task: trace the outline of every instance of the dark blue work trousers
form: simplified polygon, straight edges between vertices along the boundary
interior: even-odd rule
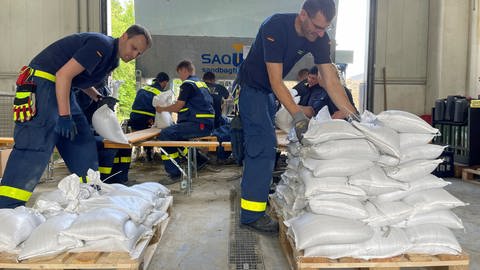
[[[245,149],[244,167],[241,185],[241,223],[251,223],[263,216],[266,209],[271,179],[275,161],[276,149],[277,144],[274,123],[275,110],[274,95],[269,91],[253,88],[242,84],[239,99],[240,116],[243,128]]]

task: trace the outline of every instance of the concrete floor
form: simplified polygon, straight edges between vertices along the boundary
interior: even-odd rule
[[[230,232],[232,219],[231,192],[238,187],[241,171],[239,167],[232,165],[230,166],[209,166],[211,170],[204,170],[199,173],[199,178],[193,181],[193,192],[189,197],[181,191],[178,184],[168,186],[172,191],[174,198],[172,217],[158,248],[148,269],[152,270],[161,269],[167,270],[174,269],[237,269],[229,264],[229,242],[231,238]],[[480,270],[480,185],[467,182],[452,178],[447,180],[453,182],[446,189],[458,198],[471,204],[467,206],[455,209],[454,212],[460,216],[464,223],[466,230],[454,232],[465,251],[470,254],[471,261],[470,270]],[[285,270],[289,269],[288,264],[280,248],[277,238],[257,235],[259,254],[263,260],[263,266],[257,269],[266,269]],[[166,175],[162,165],[155,161],[148,163],[133,163],[129,176],[130,180],[142,181],[157,181]],[[41,192],[55,187],[57,181],[67,174],[65,167],[61,164],[56,164],[53,179],[38,186],[34,194],[33,199]],[[407,268],[412,270],[422,268]]]

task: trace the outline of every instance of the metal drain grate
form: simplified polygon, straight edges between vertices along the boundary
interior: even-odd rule
[[[229,263],[229,265],[231,270],[245,270],[249,269],[264,270],[263,258],[260,251],[258,249],[258,236],[254,233],[246,229],[239,228],[240,208],[239,203],[240,199],[235,190],[231,190],[230,197],[231,208],[230,225]]]

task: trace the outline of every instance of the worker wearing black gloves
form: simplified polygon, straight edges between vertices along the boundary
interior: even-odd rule
[[[30,93],[19,95],[17,99],[27,98],[28,110],[19,110],[18,105],[14,104],[14,116],[17,120],[14,132],[15,145],[7,163],[4,175],[0,187],[0,208],[12,208],[26,204],[46,167],[55,146],[63,158],[69,170],[81,177],[83,181],[87,181],[86,176],[88,169],[98,170],[98,159],[94,137],[86,118],[76,102],[72,89],[81,89],[93,99],[98,100],[98,93],[93,86],[103,81],[107,75],[119,65],[119,58],[126,62],[136,58],[148,49],[151,45],[151,36],[145,28],[133,24],[121,37],[116,39],[99,33],[79,33],[70,35],[53,43],[41,52],[31,61],[29,65],[23,68],[17,82],[17,87],[22,90],[24,85],[32,85]],[[33,117],[18,116],[24,112],[30,113]]]
[[[294,118],[294,124],[297,137],[301,140],[308,127],[308,120],[299,107],[294,101],[283,81],[283,77],[289,72],[296,62],[306,54],[311,53],[322,77],[325,81],[329,95],[339,109],[347,111],[356,111],[349,102],[344,90],[337,77],[335,68],[332,64],[330,58],[330,39],[326,33],[336,13],[336,8],[333,0],[306,0],[298,14],[274,14],[263,22],[246,58],[241,65],[237,79],[240,83],[239,106],[240,118],[242,122],[245,148],[243,177],[241,184],[241,226],[260,232],[273,233],[278,232],[278,224],[265,214],[276,153],[276,136],[274,128],[274,117],[275,113],[274,94]]]

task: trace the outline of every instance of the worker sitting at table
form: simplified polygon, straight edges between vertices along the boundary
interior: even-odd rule
[[[165,141],[181,141],[188,140],[192,138],[201,137],[210,135],[214,127],[214,120],[215,116],[213,106],[213,101],[206,84],[195,76],[195,69],[193,63],[187,60],[183,60],[177,66],[176,70],[180,78],[183,82],[180,87],[180,91],[178,99],[174,104],[165,107],[157,106],[156,112],[174,112],[178,113],[178,119],[177,123],[162,130],[158,140]],[[170,178],[160,182],[163,184],[172,184],[181,180],[181,172],[172,161],[173,158],[178,164],[179,158],[186,155],[186,149],[181,149],[174,147],[165,147],[164,149],[169,155],[162,154],[162,159],[164,163],[165,169]],[[197,169],[200,169],[206,165],[208,158],[197,151]]]

